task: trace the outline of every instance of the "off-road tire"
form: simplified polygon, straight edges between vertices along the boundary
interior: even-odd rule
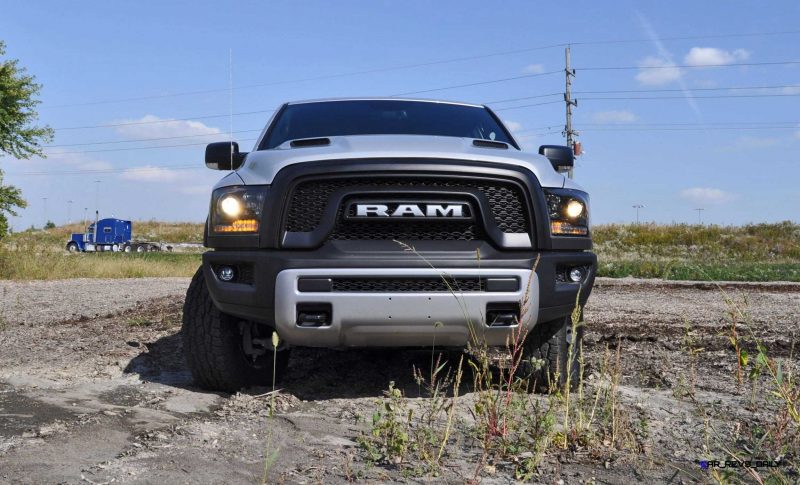
[[[563,389],[567,383],[568,358],[570,341],[572,334],[572,324],[570,315],[553,321],[538,323],[528,335],[524,344],[519,376],[528,379],[531,390],[546,392],[553,388]],[[583,333],[583,326],[578,326],[575,331],[570,367],[570,387],[574,388],[579,381],[581,344]]]
[[[235,392],[243,388],[258,385],[269,386],[273,385],[273,358],[276,358],[275,376],[277,382],[286,370],[289,358],[289,349],[279,350],[276,357],[269,352],[259,358],[255,364],[248,358],[242,349],[242,338],[239,328],[240,319],[220,312],[214,304],[208,292],[202,268],[200,268],[194,276],[187,292],[183,310],[183,321],[182,330],[184,351],[188,366],[197,385],[205,389],[230,392]],[[271,336],[271,330],[264,327],[265,331]]]

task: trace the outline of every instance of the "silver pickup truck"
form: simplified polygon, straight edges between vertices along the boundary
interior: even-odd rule
[[[567,346],[581,338],[582,329],[572,335],[569,317],[578,300],[582,305],[589,296],[597,267],[590,236],[588,194],[563,174],[574,165],[570,147],[545,145],[536,153],[525,153],[495,113],[486,106],[449,102],[391,99],[340,99],[286,103],[278,109],[249,153],[240,152],[237,142],[212,143],[206,147],[205,162],[209,168],[229,171],[212,191],[205,240],[207,251],[186,295],[183,322],[184,349],[196,383],[208,389],[234,391],[247,386],[269,383],[286,370],[293,346],[344,348],[371,347],[466,347],[471,344],[504,345],[511,334],[525,336],[522,371],[541,381],[566,378]]]

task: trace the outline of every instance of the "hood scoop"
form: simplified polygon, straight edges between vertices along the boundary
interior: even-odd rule
[[[485,148],[504,149],[508,149],[509,145],[503,142],[487,140],[479,139],[474,139],[472,145],[478,147]]]
[[[312,138],[293,140],[289,143],[291,148],[313,147],[320,146],[327,146],[331,144],[330,138],[324,137],[318,138]]]

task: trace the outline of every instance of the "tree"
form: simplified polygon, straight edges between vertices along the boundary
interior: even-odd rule
[[[26,159],[32,156],[44,156],[41,144],[52,140],[53,130],[48,126],[37,126],[38,114],[35,108],[41,102],[36,98],[42,86],[35,82],[35,78],[27,73],[26,69],[18,66],[18,61],[14,59],[0,61],[0,155],[9,155],[18,159]],[[0,168],[0,239],[8,233],[8,225],[7,214],[16,215],[15,208],[23,208],[27,205],[18,188],[3,185],[3,173]],[[0,40],[0,56],[5,55],[5,43]]]

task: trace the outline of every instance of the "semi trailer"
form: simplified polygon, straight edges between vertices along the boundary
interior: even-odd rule
[[[132,241],[132,221],[113,218],[98,219],[87,227],[86,231],[82,233],[73,233],[65,248],[71,253],[80,252],[146,252],[159,251],[163,248],[160,243],[145,241]]]

